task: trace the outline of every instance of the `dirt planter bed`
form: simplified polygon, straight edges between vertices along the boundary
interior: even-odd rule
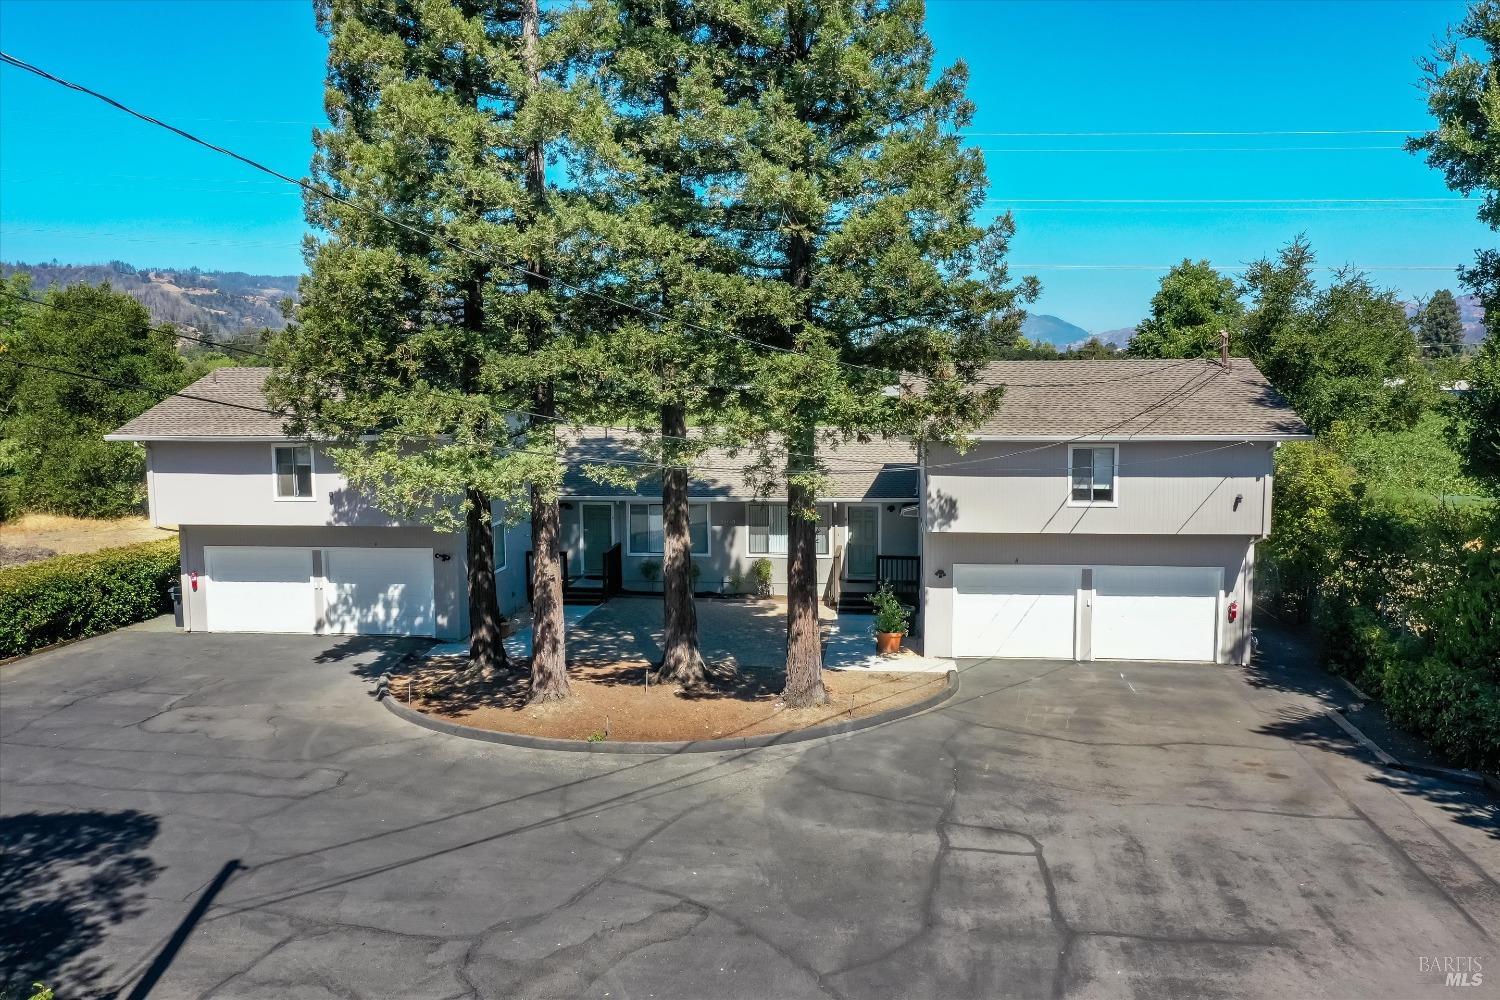
[[[722,751],[788,744],[861,730],[925,711],[950,699],[959,689],[958,673],[874,674],[825,671],[824,680],[834,701],[828,705],[796,710],[776,706],[777,677],[766,670],[713,677],[703,690],[685,690],[669,685],[643,686],[643,666],[569,669],[573,697],[562,703],[534,706],[526,705],[524,676],[477,690],[445,688],[439,685],[444,667],[427,664],[393,678],[381,701],[394,715],[430,730],[471,739],[530,748],[596,753],[663,754]],[[414,694],[410,705],[403,700],[409,689]]]

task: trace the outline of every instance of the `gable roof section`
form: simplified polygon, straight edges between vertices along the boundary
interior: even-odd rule
[[[140,441],[186,439],[286,439],[282,417],[256,410],[270,409],[263,388],[271,369],[263,367],[227,367],[217,369],[181,391],[181,395],[170,396],[108,435],[105,439]]]
[[[983,381],[1007,385],[999,410],[976,432],[978,437],[1029,440],[1088,438],[1110,439],[1149,438],[1282,440],[1312,437],[1310,430],[1249,359],[1232,359],[1227,369],[1214,360],[1077,360],[992,362],[984,369]]]
[[[819,448],[831,482],[825,498],[848,500],[915,500],[919,494],[915,446],[903,439],[879,439],[868,442],[820,443]],[[612,460],[633,462],[646,460],[631,433],[588,426],[570,434],[564,453],[568,463],[561,488],[565,495],[579,497],[660,499],[660,478],[652,471],[631,488],[602,484],[589,477],[584,467],[588,463],[606,463]],[[743,449],[737,454],[723,448],[710,448],[690,462],[695,471],[689,481],[689,496],[696,500],[750,500],[758,497],[744,470],[755,457]]]
[[[287,440],[282,417],[258,411],[270,408],[263,389],[270,369],[262,367],[229,367],[216,370],[106,436],[110,440],[147,441],[196,440]],[[878,440],[867,443],[849,442],[836,447],[821,446],[832,482],[831,499],[912,500],[918,496],[915,447],[903,440]],[[609,497],[660,496],[659,480],[654,475],[643,478],[634,491],[603,485],[589,478],[578,463],[646,460],[628,433],[594,427],[565,431],[567,467],[562,490],[568,495]],[[756,495],[742,471],[751,459],[744,453],[734,456],[722,449],[711,449],[693,463],[704,470],[690,481],[690,494],[696,499],[752,499]]]

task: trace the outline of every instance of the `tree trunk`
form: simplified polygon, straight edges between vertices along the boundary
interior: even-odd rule
[[[809,430],[788,437],[788,471],[787,644],[786,677],[782,700],[789,707],[804,707],[828,703],[830,699],[822,681],[822,658],[818,603],[817,558],[816,548],[817,522],[799,515],[799,511],[815,510],[815,498],[806,487],[790,479],[790,472],[807,467],[815,442],[815,434]]]
[[[499,611],[495,583],[493,549],[493,525],[490,515],[491,505],[489,496],[480,490],[466,489],[467,576],[470,628],[470,663],[459,678],[464,681],[489,681],[509,666],[502,641],[504,619]]]
[[[657,675],[663,681],[689,686],[701,684],[705,678],[705,666],[699,647],[698,626],[692,579],[692,546],[687,471],[681,467],[664,470],[662,488],[664,653]],[[686,414],[682,406],[664,405],[661,411],[661,428],[665,456],[674,455],[673,440],[687,435]]]
[[[531,490],[533,567],[532,572],[533,602],[533,625],[530,702],[540,702],[563,699],[570,695],[565,658],[565,623],[563,613],[563,583],[558,549],[560,541],[560,510],[556,499],[547,500],[538,487]]]
[[[530,702],[566,699],[570,694],[566,667],[565,624],[563,606],[563,584],[559,554],[561,535],[559,502],[536,485],[531,488],[533,571],[533,637]],[[539,15],[538,0],[523,0],[521,7],[521,33],[529,97],[540,92]],[[526,187],[538,215],[546,210],[544,156],[540,141],[530,142],[525,149]],[[532,420],[555,435],[555,388],[549,379],[535,385]],[[535,258],[527,261],[526,285],[532,292],[545,292],[549,285],[544,262]],[[528,319],[529,348],[534,352],[544,345],[547,333],[544,319],[533,313]]]

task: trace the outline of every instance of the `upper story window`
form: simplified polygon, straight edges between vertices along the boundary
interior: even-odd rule
[[[274,451],[274,465],[275,495],[277,499],[313,499],[312,449],[307,446],[275,446]]]
[[[1076,505],[1115,505],[1117,501],[1116,477],[1117,451],[1116,446],[1071,446],[1069,453],[1071,486],[1070,503]]]
[[[628,552],[632,555],[645,555],[662,554],[664,550],[662,504],[630,503],[629,510]],[[709,554],[708,506],[700,504],[693,504],[688,507],[692,555],[705,556]]]
[[[775,555],[784,556],[788,554],[788,510],[785,504],[758,504],[749,504],[748,518],[749,538],[749,552],[753,555]],[[817,507],[818,518],[816,551],[818,555],[827,555],[829,551],[829,524],[831,520],[831,507],[820,503]]]

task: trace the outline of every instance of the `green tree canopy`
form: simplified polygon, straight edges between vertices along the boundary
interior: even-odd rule
[[[1220,330],[1227,330],[1231,336],[1231,350],[1238,346],[1243,325],[1244,309],[1239,298],[1239,288],[1234,280],[1218,273],[1207,260],[1193,261],[1185,259],[1165,274],[1151,303],[1151,315],[1137,326],[1126,350],[1133,356],[1151,358],[1217,357],[1220,352]]]
[[[192,374],[177,352],[175,331],[168,324],[153,325],[146,309],[132,297],[103,285],[80,284],[45,292],[45,306],[15,299],[15,295],[31,297],[25,276],[14,276],[4,284],[11,300],[0,315],[4,349],[0,359],[19,363],[0,366],[0,388],[6,390],[0,404],[0,460],[8,471],[4,475],[5,507],[86,517],[114,517],[143,511],[145,496],[145,456],[137,444],[103,441],[106,434],[187,384]],[[110,382],[89,380],[28,365],[85,373]]]
[[[959,439],[994,407],[1000,390],[976,384],[979,370],[1022,319],[1018,305],[1034,293],[1034,282],[1013,282],[1003,259],[1013,227],[1008,216],[986,226],[975,221],[987,192],[982,154],[964,145],[958,132],[972,117],[963,65],[937,69],[919,0],[768,3],[764,0],[744,0],[724,6],[723,41],[736,56],[721,85],[732,101],[757,113],[743,147],[744,182],[726,195],[724,223],[746,256],[745,272],[790,297],[791,310],[761,320],[746,331],[764,345],[750,385],[744,430],[760,440],[765,481],[785,490],[789,507],[787,704],[803,705],[824,700],[818,623],[814,497],[826,494],[827,479],[814,453],[820,438],[887,432]],[[924,391],[888,395],[887,388],[919,376]]]
[[[1431,381],[1416,360],[1415,342],[1402,305],[1393,290],[1377,290],[1363,274],[1348,270],[1338,272],[1326,288],[1318,289],[1312,279],[1315,257],[1301,236],[1284,248],[1275,260],[1263,259],[1251,265],[1245,283],[1252,304],[1246,315],[1244,343],[1272,384],[1289,398],[1307,423],[1321,433],[1340,421],[1357,426],[1396,428],[1412,426],[1431,399]]]
[[[532,698],[566,695],[557,528],[557,400],[590,381],[572,380],[581,334],[569,320],[570,288],[589,283],[593,261],[573,202],[544,183],[545,157],[565,155],[563,134],[589,135],[602,107],[567,69],[579,43],[571,15],[540,16],[534,0],[412,0],[398,4],[319,0],[318,20],[330,39],[326,105],[332,126],[318,132],[307,219],[328,237],[311,245],[297,324],[276,341],[278,367],[269,388],[295,414],[297,429],[337,443],[333,456],[354,485],[369,492],[384,509],[467,532],[472,662],[482,672],[504,662],[493,582],[491,509],[497,499],[512,516],[531,515],[535,558]]]
[[[1451,290],[1441,289],[1422,305],[1412,318],[1412,325],[1423,355],[1432,358],[1452,357],[1462,352],[1465,331],[1456,299]]]
[[[1429,110],[1438,121],[1437,129],[1408,141],[1408,150],[1424,154],[1428,163],[1442,172],[1449,187],[1466,195],[1477,193],[1481,196],[1478,218],[1493,230],[1500,230],[1500,0],[1475,0],[1465,17],[1422,63]],[[1500,475],[1500,333],[1500,250],[1480,249],[1473,265],[1460,270],[1461,280],[1479,296],[1486,317],[1487,337],[1466,373],[1472,389],[1458,400],[1460,445],[1473,472],[1487,476]]]

